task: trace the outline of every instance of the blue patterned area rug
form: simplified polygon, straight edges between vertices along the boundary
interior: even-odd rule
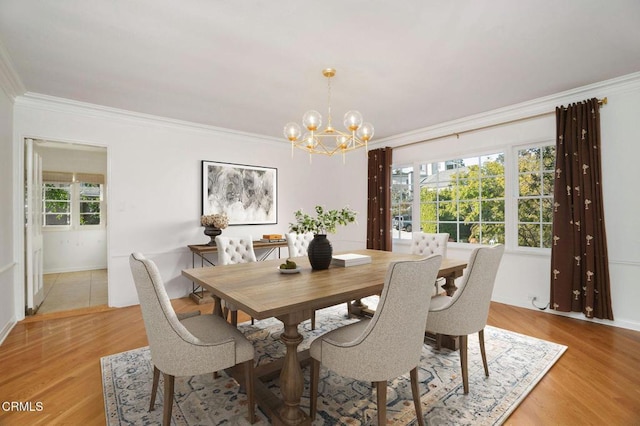
[[[437,351],[434,345],[428,342],[424,345],[419,375],[423,412],[426,423],[430,425],[501,425],[566,350],[564,346],[488,326],[484,331],[490,376],[485,378],[476,335],[469,336],[469,372],[470,394],[463,393],[458,353],[447,349]],[[162,383],[160,383],[155,410],[148,412],[153,369],[148,348],[146,347],[101,358],[105,412],[108,425],[141,425],[162,424]],[[233,379],[223,373],[216,379],[210,374],[200,376],[176,378],[172,425],[246,425],[246,396]],[[321,367],[318,408],[318,414],[313,425],[365,425],[376,424],[376,397],[370,383],[350,380]],[[256,365],[262,365],[284,356],[285,346],[280,342],[281,323],[275,319],[257,321],[253,326],[248,323],[240,324],[240,328],[256,347]],[[387,416],[390,423],[400,425],[416,425],[409,378],[408,374],[389,382],[387,398]],[[355,320],[346,318],[346,303],[316,312],[316,330],[310,331],[309,321],[301,324],[300,329],[305,338],[299,349],[307,349],[311,341],[320,334]],[[301,404],[305,411],[309,406],[309,368],[304,369],[305,386]],[[257,410],[257,425],[271,424],[261,411]],[[278,378],[267,384],[279,396]]]

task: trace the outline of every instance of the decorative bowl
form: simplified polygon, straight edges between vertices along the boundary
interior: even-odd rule
[[[298,266],[294,269],[284,269],[278,268],[279,272],[283,274],[291,274],[298,273],[300,272],[302,268]]]

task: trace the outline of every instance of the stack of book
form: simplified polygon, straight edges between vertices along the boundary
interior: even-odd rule
[[[335,255],[332,258],[332,265],[344,267],[354,266],[359,265],[371,263],[372,260],[370,256],[352,253],[347,253],[349,254]]]
[[[263,242],[283,242],[287,240],[280,234],[264,234],[261,239],[260,241]]]

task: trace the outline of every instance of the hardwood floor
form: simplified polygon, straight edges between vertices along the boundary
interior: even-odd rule
[[[147,342],[139,306],[82,313],[45,315],[23,321],[15,327],[0,348],[0,408],[0,425],[39,425],[62,424],[105,425],[105,419],[99,358],[103,356],[144,346]],[[489,318],[490,325],[567,345],[569,349],[509,418],[506,424],[515,425],[640,425],[640,332],[616,328],[505,305],[493,303]],[[211,305],[195,305],[189,298],[173,300],[177,312],[199,310],[211,312]],[[32,412],[6,411],[6,402],[31,402]]]

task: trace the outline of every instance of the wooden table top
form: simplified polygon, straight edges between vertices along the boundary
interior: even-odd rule
[[[374,250],[358,250],[350,252],[372,256],[372,262],[368,264],[346,267],[331,266],[328,270],[312,271],[307,256],[292,258],[302,269],[300,273],[292,274],[281,274],[277,268],[285,260],[277,259],[258,262],[211,267],[184,269],[182,274],[208,290],[215,296],[233,303],[241,310],[257,319],[264,319],[306,310],[320,309],[347,301],[361,298],[376,294],[382,290],[389,263],[393,261],[412,260],[418,259],[423,256]],[[466,261],[451,259],[443,259],[439,276],[447,276],[455,272],[460,273],[466,266]]]

